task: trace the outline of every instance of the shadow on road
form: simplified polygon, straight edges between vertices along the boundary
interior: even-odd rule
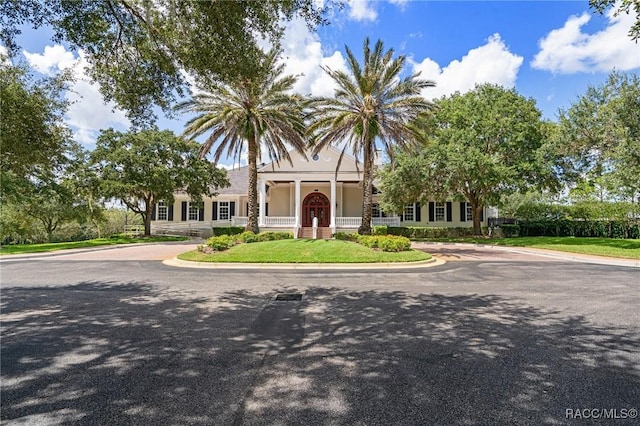
[[[91,282],[60,288],[2,289],[1,405],[3,422],[15,420],[41,424],[327,424],[518,424],[567,423],[564,410],[580,408],[637,408],[640,400],[640,338],[636,331],[597,328],[580,317],[563,317],[560,312],[542,311],[499,296],[410,295],[402,292],[358,291],[314,287],[307,289],[301,302],[272,302],[273,293],[229,292],[214,300],[186,292],[159,291],[136,283]]]

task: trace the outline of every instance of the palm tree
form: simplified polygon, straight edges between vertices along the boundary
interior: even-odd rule
[[[363,187],[362,222],[358,232],[362,234],[371,234],[372,189],[374,160],[377,154],[376,144],[380,143],[388,156],[393,161],[393,147],[404,149],[415,145],[424,140],[424,133],[421,128],[420,123],[435,106],[420,95],[422,89],[435,86],[434,82],[418,78],[419,72],[400,79],[400,74],[406,61],[404,56],[393,59],[393,50],[383,51],[383,42],[378,40],[372,52],[369,47],[369,38],[364,41],[364,55],[362,67],[358,62],[350,49],[346,46],[347,62],[350,73],[322,68],[337,84],[335,97],[315,99],[310,104],[314,120],[309,126],[308,131],[311,136],[315,154],[328,145],[343,145],[337,167],[339,168],[344,154],[349,147],[358,163],[363,163]]]
[[[265,56],[254,79],[235,82],[219,83],[207,93],[194,96],[192,100],[187,101],[177,106],[177,110],[198,114],[187,123],[183,134],[194,138],[206,133],[211,133],[201,147],[200,155],[204,156],[215,147],[213,159],[216,164],[223,154],[239,161],[246,147],[248,154],[249,179],[248,186],[248,219],[246,229],[258,233],[257,208],[257,160],[262,157],[263,150],[267,151],[269,159],[278,163],[282,158],[292,162],[288,151],[292,147],[305,156],[306,142],[304,138],[305,130],[301,97],[290,92],[297,78],[290,75],[283,76],[284,64],[278,62],[278,51],[273,50]]]

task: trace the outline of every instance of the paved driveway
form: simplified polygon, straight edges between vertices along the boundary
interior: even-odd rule
[[[118,259],[122,252],[107,250],[97,259],[83,259],[81,254],[0,262],[2,287],[1,419],[3,424],[534,424],[563,424],[608,423],[573,419],[577,416],[617,416],[616,424],[636,424],[640,398],[640,286],[639,269],[561,261],[547,258],[508,259],[486,258],[458,261],[425,270],[389,271],[231,271],[172,268],[156,260]],[[301,293],[301,301],[274,301],[275,294]]]

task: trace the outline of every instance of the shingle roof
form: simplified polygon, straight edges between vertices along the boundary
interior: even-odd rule
[[[221,188],[216,191],[220,194],[245,195],[248,193],[248,166],[244,166],[236,169],[227,170],[227,175],[230,182],[232,186],[225,188]]]

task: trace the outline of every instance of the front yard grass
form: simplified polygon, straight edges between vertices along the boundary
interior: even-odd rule
[[[189,239],[185,237],[158,236],[146,237],[137,237],[115,236],[110,238],[101,238],[82,241],[52,243],[28,244],[4,245],[0,247],[0,255],[19,254],[48,252],[68,249],[81,248],[86,248],[102,246],[122,244],[141,243],[176,241],[184,241]]]
[[[429,254],[415,250],[400,252],[385,252],[368,248],[353,242],[334,240],[324,240],[292,239],[240,244],[225,251],[208,254],[202,253],[196,250],[178,255],[179,259],[188,261],[242,263],[373,263],[408,262],[426,260],[432,258]]]
[[[581,254],[622,258],[635,259],[640,259],[640,240],[634,239],[620,239],[577,237],[515,237],[513,238],[464,238],[442,239],[432,239],[427,241],[452,242],[460,242],[484,244],[491,244],[505,246],[546,249]]]

